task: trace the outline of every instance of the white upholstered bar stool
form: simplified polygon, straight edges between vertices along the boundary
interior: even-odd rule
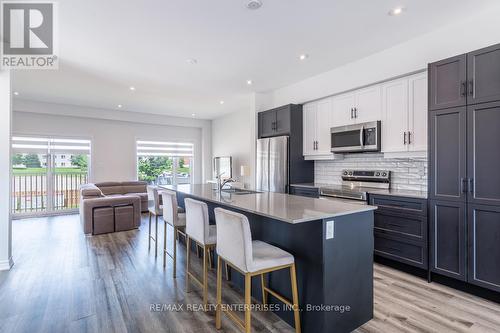
[[[208,302],[208,269],[209,265],[208,260],[210,256],[210,250],[214,248],[216,243],[216,226],[209,224],[208,208],[206,203],[193,199],[187,198],[183,201],[185,202],[186,218],[186,245],[187,249],[186,264],[186,291],[189,292],[189,284],[191,279],[200,285],[203,290],[203,304],[206,306]],[[201,281],[189,271],[190,259],[190,244],[191,240],[195,241],[196,245],[201,247],[203,250],[203,277]]]
[[[216,319],[216,328],[221,329],[221,313],[223,312],[247,333],[251,332],[251,277],[260,275],[261,279],[263,303],[267,304],[267,294],[269,293],[288,305],[293,307],[294,313],[295,329],[297,333],[301,332],[295,264],[293,255],[277,247],[258,240],[252,241],[248,218],[244,215],[220,208],[215,208],[215,213],[217,229],[217,244],[216,249],[218,257],[217,264],[217,296]],[[240,319],[228,308],[222,309],[222,271],[221,260],[225,261],[228,265],[243,274],[245,278],[245,311],[244,322]],[[265,286],[264,279],[264,274],[283,269],[290,269],[292,302]]]
[[[161,204],[161,198],[159,194],[159,190],[158,186],[147,185],[148,200],[149,222],[149,234],[148,251],[151,247],[151,241],[155,241],[155,257],[157,257],[157,248],[158,226],[158,217],[163,215]],[[151,224],[153,214],[155,217],[155,236],[151,236]]]
[[[163,266],[166,267],[166,256],[169,255],[173,260],[173,277],[176,278],[177,243],[179,233],[185,237],[186,237],[185,229],[186,225],[186,215],[183,213],[179,213],[179,211],[177,199],[177,195],[175,191],[166,190],[162,190],[161,193],[163,205],[164,233],[163,260]],[[173,236],[173,254],[169,253],[167,249],[167,224],[171,225],[174,229]]]

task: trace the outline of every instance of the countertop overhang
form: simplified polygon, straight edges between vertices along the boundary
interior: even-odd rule
[[[236,194],[229,192],[213,190],[213,184],[183,184],[181,185],[160,185],[160,187],[182,193],[188,196],[230,207],[251,213],[294,224],[330,218],[375,210],[378,207],[367,205],[361,205],[354,203],[347,203],[342,201],[317,199],[281,193],[267,192],[259,192],[247,194]]]

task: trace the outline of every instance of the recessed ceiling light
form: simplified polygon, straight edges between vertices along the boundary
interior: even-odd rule
[[[197,116],[196,115],[195,113],[192,113],[192,116],[193,118]]]
[[[252,85],[253,83],[253,81],[252,80],[248,80],[246,81],[248,85]]]
[[[259,0],[250,0],[246,5],[248,9],[252,9],[253,10],[258,9],[262,6],[262,2]]]
[[[133,86],[131,86],[128,88],[132,91],[135,91],[137,89]]]
[[[405,9],[404,7],[398,7],[391,9],[388,14],[391,16],[396,16],[402,14]]]
[[[224,105],[224,101],[222,99],[219,103],[222,105],[223,103]]]
[[[117,105],[118,108],[122,108],[124,106],[120,104]]]
[[[189,59],[186,60],[186,61],[188,64],[195,65],[198,63],[197,59],[191,58]]]
[[[301,54],[299,57],[299,59],[303,61],[304,60],[305,60],[310,56],[307,54]]]
[[[16,96],[20,95],[19,94],[19,92],[15,91],[12,93]]]

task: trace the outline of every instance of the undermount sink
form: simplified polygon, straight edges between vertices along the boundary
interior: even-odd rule
[[[222,189],[222,192],[231,193],[237,195],[242,195],[251,194],[260,193],[255,191],[243,189],[236,189],[230,188],[228,189]]]

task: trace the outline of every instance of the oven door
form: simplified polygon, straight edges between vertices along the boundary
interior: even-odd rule
[[[380,151],[380,121],[373,122],[337,127],[331,128],[331,152],[336,153],[363,152],[373,152]]]

